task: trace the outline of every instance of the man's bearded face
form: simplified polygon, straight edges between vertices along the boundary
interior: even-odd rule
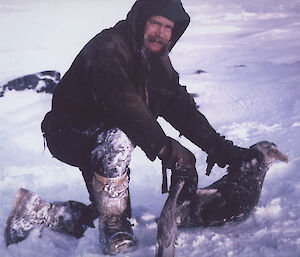
[[[145,46],[150,52],[157,53],[167,46],[170,41],[172,34],[172,33],[174,26],[174,22],[162,16],[151,16],[147,21],[145,26],[144,35],[144,42]]]

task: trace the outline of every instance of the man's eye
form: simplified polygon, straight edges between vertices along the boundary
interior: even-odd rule
[[[152,25],[160,25],[160,23],[158,21],[154,20],[150,20],[152,19],[149,20]]]

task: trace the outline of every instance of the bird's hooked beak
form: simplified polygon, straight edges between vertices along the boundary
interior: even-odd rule
[[[282,153],[278,150],[276,150],[278,149],[274,150],[273,155],[273,157],[277,160],[284,161],[282,162],[288,163],[288,157]]]

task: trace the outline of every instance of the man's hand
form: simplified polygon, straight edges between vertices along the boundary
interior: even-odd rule
[[[166,143],[164,147],[161,150],[158,156],[161,161],[162,159],[162,163],[164,167],[172,170],[177,170],[182,168],[183,167],[194,167],[196,162],[195,156],[188,149],[184,147],[177,141],[169,137],[167,137]]]
[[[195,193],[197,188],[198,181],[198,177],[197,172],[195,167],[196,161],[195,157],[192,152],[191,152],[180,144],[179,142],[167,136],[166,144],[161,150],[158,156],[162,161],[163,169],[163,182],[162,193],[167,192],[167,180],[166,178],[165,169],[172,169],[171,183],[171,187],[177,183],[182,180],[186,182],[178,198],[178,202],[183,202],[191,199],[195,197]]]
[[[233,145],[232,141],[227,140],[226,141],[224,137],[220,137],[221,139],[215,147],[211,148],[214,151],[211,151],[208,155],[206,160],[207,164],[206,175],[209,176],[214,165],[216,163],[219,167],[224,168],[227,164],[230,165],[234,165],[239,163],[243,161],[250,161],[255,158],[260,158],[260,154],[256,151],[252,149],[244,148],[236,146]]]

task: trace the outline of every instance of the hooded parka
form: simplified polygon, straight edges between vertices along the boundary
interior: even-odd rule
[[[42,125],[42,131],[46,133],[60,129],[79,126],[84,123],[93,124],[103,124],[108,128],[118,127],[131,139],[133,143],[141,147],[150,160],[154,160],[168,139],[156,119],[160,116],[166,120],[182,134],[205,151],[209,152],[209,145],[218,135],[205,118],[197,109],[193,100],[184,87],[179,84],[179,76],[172,66],[168,56],[168,52],[146,62],[142,56],[142,51],[145,22],[152,16],[163,16],[173,21],[174,25],[169,50],[171,50],[184,32],[190,22],[190,18],[179,0],[137,0],[125,19],[117,23],[114,27],[104,30],[87,43],[77,56],[69,69],[59,83],[53,95],[52,110],[46,115]]]

